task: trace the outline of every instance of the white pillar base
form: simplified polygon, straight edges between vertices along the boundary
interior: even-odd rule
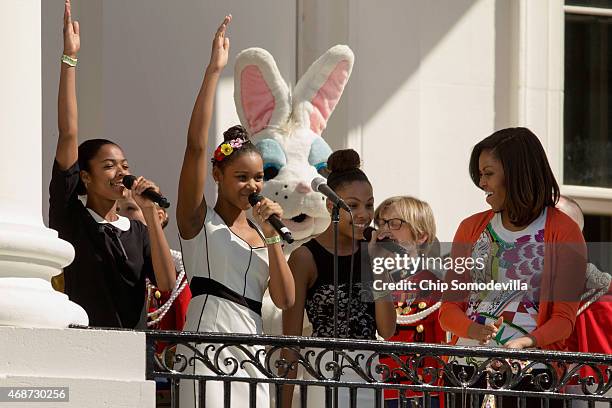
[[[73,378],[68,377],[54,378],[0,376],[0,387],[43,387],[47,388],[58,387],[69,387],[69,402],[54,402],[47,400],[43,403],[32,402],[31,405],[23,402],[1,402],[0,406],[4,408],[21,408],[39,406],[46,408],[150,408],[156,407],[155,392],[155,381],[120,381]]]
[[[68,265],[74,258],[74,249],[69,243],[58,238],[57,232],[42,226],[38,227],[29,225],[0,223],[0,326],[64,328],[71,324],[88,325],[88,318],[84,309],[69,300],[67,296],[54,290],[50,283],[51,277],[59,274],[64,266]]]
[[[94,408],[103,407],[126,408],[155,408],[155,382],[145,380],[146,361],[145,346],[145,334],[141,332],[109,330],[65,329],[36,329],[5,327],[0,328],[0,387],[69,387],[69,402],[54,403],[46,401],[45,407],[56,407]],[[37,406],[39,404],[15,403],[14,407]],[[14,405],[0,402],[1,407]]]

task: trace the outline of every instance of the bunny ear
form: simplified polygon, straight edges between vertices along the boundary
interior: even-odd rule
[[[240,52],[236,58],[234,80],[234,98],[237,111],[241,123],[252,136],[269,125],[278,126],[285,124],[291,112],[290,92],[277,67],[273,57],[268,51],[260,48],[250,48]]]
[[[336,45],[330,49],[312,64],[296,86],[294,93],[294,113],[296,121],[310,128],[314,132],[320,135],[325,128],[328,120],[339,100],[352,71],[354,55],[350,48],[344,45]]]

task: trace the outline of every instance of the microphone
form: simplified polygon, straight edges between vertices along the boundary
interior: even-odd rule
[[[144,190],[141,195],[158,204],[162,208],[167,208],[170,206],[170,202],[163,196],[155,191],[151,188]],[[124,175],[122,182],[126,188],[131,190],[133,184],[136,180],[136,177],[132,175]]]
[[[276,214],[271,214],[267,220],[274,228],[285,241],[290,244],[294,242],[291,232],[281,221]],[[251,206],[255,206],[256,204],[264,199],[263,195],[253,192],[248,196],[248,200]]]
[[[409,255],[408,250],[389,238],[383,238],[385,239],[375,241],[378,243],[384,243],[383,247],[388,250],[395,253],[399,254],[404,255],[404,254]],[[368,242],[371,241],[372,233],[376,230],[372,227],[369,226],[364,229],[363,234],[364,237]]]
[[[327,185],[326,180],[322,177],[315,177],[311,182],[311,187],[313,191],[319,192],[328,198],[332,203],[338,207],[343,209],[350,213],[351,211],[349,206]]]

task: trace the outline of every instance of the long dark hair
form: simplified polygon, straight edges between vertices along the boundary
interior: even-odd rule
[[[89,172],[91,171],[90,161],[94,158],[102,147],[109,144],[119,147],[116,143],[106,139],[90,139],[81,143],[78,148],[78,160],[79,170],[83,170]],[[77,188],[77,194],[82,195],[87,194],[87,189],[80,178]]]
[[[560,193],[559,186],[550,167],[544,148],[535,134],[525,127],[518,127],[499,130],[481,141],[473,148],[470,159],[469,170],[472,181],[480,189],[480,180],[479,159],[482,151],[490,151],[502,164],[505,176],[506,196],[504,207],[509,219],[514,225],[521,226],[528,225],[538,217],[547,206],[555,206],[559,199]]]

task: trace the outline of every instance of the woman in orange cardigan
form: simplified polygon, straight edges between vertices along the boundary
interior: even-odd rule
[[[518,349],[534,347],[553,350],[566,350],[565,341],[573,330],[586,267],[586,249],[583,237],[577,225],[566,215],[555,208],[560,192],[543,148],[537,137],[527,128],[510,128],[497,131],[476,145],[471,154],[469,169],[473,182],[485,192],[486,202],[492,209],[471,216],[461,223],[453,241],[452,255],[454,259],[472,257],[476,266],[463,274],[457,269],[447,272],[446,281],[486,283],[491,281],[510,284],[513,290],[446,292],[440,311],[440,323],[445,330],[452,332],[456,345],[485,345]]]

